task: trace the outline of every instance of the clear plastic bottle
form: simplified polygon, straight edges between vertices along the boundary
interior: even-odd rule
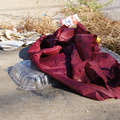
[[[26,90],[32,90],[43,89],[47,87],[52,86],[52,84],[51,77],[48,75],[47,75],[39,70],[34,63],[29,60],[25,60],[23,61],[22,61],[14,65],[13,67],[8,70],[8,73],[14,82],[18,87],[17,89]]]

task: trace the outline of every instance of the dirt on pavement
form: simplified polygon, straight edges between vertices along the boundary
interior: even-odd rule
[[[28,51],[29,47],[23,48],[25,47],[22,47],[14,51],[4,51],[0,50],[0,120],[119,120],[120,118],[120,100],[112,99],[107,100],[103,101],[97,101],[89,99],[79,95],[73,91],[68,88],[64,86],[59,85],[54,88],[44,89],[46,90],[40,91],[24,91],[16,90],[16,86],[11,79],[7,73],[7,68],[13,66],[18,62],[29,59]],[[46,13],[47,14],[53,16],[55,16],[55,11],[59,10],[62,5],[63,7],[65,0],[26,0],[0,0],[0,22],[18,22],[18,20],[22,19],[23,16],[28,14],[29,13],[33,15],[41,14],[41,15]]]
[[[61,7],[63,7],[63,4],[64,6],[67,0],[60,0],[62,1],[56,0],[3,0],[5,1],[1,0],[0,1],[0,23],[8,22],[14,24],[18,23],[19,22],[25,17],[31,16],[35,17],[42,16],[44,14],[46,14],[50,16],[51,17],[56,17],[57,19],[58,15],[60,17],[57,12],[57,15],[56,12],[60,10]]]

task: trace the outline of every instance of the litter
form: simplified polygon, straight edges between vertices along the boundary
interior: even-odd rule
[[[64,84],[75,91],[84,96],[95,100],[99,100],[101,101],[106,99],[113,98],[120,99],[120,63],[117,62],[117,60],[107,53],[100,52],[100,49],[96,41],[97,40],[97,36],[93,34],[92,34],[88,31],[86,29],[82,24],[78,23],[76,28],[70,28],[66,26],[63,26],[56,31],[53,35],[43,36],[41,37],[30,47],[29,52],[32,61],[37,65],[40,70],[51,76],[57,80],[58,81]]]
[[[8,50],[14,50],[20,47],[25,43],[21,41],[3,41],[5,42],[0,42],[0,48],[7,51]]]
[[[65,26],[71,27],[75,25],[80,22],[80,19],[77,14],[73,14],[75,15],[72,15],[60,20],[60,23],[63,25],[67,25]]]
[[[40,34],[35,32],[30,32],[20,33],[15,30],[0,29],[0,48],[3,50],[14,50],[22,46],[23,45],[29,45],[35,42],[40,36]]]
[[[120,55],[119,55],[113,51],[109,50],[109,49],[104,47],[100,47],[101,51],[102,52],[110,54],[113,58],[114,57],[120,64]]]
[[[28,60],[24,60],[24,61],[19,62],[12,67],[8,68],[8,73],[14,82],[18,87],[17,89],[22,90],[31,90],[44,89],[44,88],[52,86],[53,85],[52,81],[53,82],[50,76],[46,74],[45,75],[42,71],[41,73],[39,69],[39,72],[38,69],[34,63],[32,61]]]

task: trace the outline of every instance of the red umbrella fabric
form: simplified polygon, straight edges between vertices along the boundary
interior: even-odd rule
[[[96,35],[92,34],[88,31],[85,28],[82,24],[78,23],[77,27],[75,28],[69,28],[65,26],[63,26],[56,31],[53,35],[49,35],[40,37],[30,48],[29,51],[30,56],[32,61],[35,62],[39,69],[53,77],[60,82],[84,96],[95,100],[99,100],[101,101],[106,99],[113,98],[119,99],[120,97],[120,64],[110,55],[106,53],[100,52],[99,46],[98,45],[96,41],[97,37]]]

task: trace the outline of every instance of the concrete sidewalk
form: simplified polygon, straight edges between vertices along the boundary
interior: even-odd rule
[[[31,120],[29,119],[36,120],[119,120],[120,116],[119,111],[120,113],[120,100],[111,99],[104,101],[97,101],[86,98],[79,95],[64,86],[59,86],[59,84],[56,88],[52,88],[46,89],[42,91],[22,91],[16,90],[16,86],[13,82],[9,76],[6,71],[7,68],[12,66],[16,63],[23,60],[29,59],[29,54],[28,56],[27,52],[29,48],[19,48],[18,50],[12,51],[0,51],[0,103],[0,120]]]
[[[114,0],[112,3],[103,9],[106,14],[111,18],[115,20],[120,20],[120,0]],[[109,0],[99,0],[101,4],[102,3],[105,3],[111,1]]]
[[[9,76],[6,71],[8,67],[14,66],[17,62],[29,59],[28,51],[28,47],[24,48],[22,47],[14,51],[0,51],[0,105],[0,120],[119,120],[120,118],[120,100],[111,99],[104,101],[97,101],[86,98],[79,95],[64,86],[56,86],[56,88],[50,88],[43,91],[22,91],[16,90],[16,86],[13,82]],[[57,9],[58,11],[63,4],[62,1],[54,0],[45,0],[47,1],[39,0],[8,0],[10,1],[4,0],[0,0],[0,17],[2,21],[7,20],[10,22],[21,19],[23,16],[28,14],[29,12],[33,14],[37,14],[38,9],[39,10],[38,15],[39,13],[43,14],[46,13],[51,15],[55,15],[53,14]],[[119,1],[120,0],[117,0],[110,6],[105,9],[105,12],[110,11],[110,8],[114,7],[117,8]],[[113,18],[117,18],[113,15],[116,15],[116,11],[114,10],[117,10],[117,14],[118,18],[120,19],[118,14],[120,10],[118,6],[118,9],[112,9]],[[42,7],[37,7],[38,3]]]
[[[56,0],[0,0],[0,23],[8,22],[14,24],[15,24],[19,22],[26,17],[32,16],[34,17],[43,16],[41,15],[46,14],[52,17],[57,17],[56,11],[59,11],[62,6],[63,8],[63,6],[67,0],[60,0],[62,1]]]
[[[14,24],[18,23],[19,22],[24,18],[30,16],[30,15],[35,17],[42,16],[44,14],[46,14],[54,18],[63,18],[63,15],[61,14],[55,13],[58,11],[66,4],[68,0],[60,0],[62,1],[56,0],[19,0],[21,1],[17,0],[0,0],[0,23],[8,22]],[[104,12],[109,16],[115,20],[120,20],[120,1],[118,0],[114,0],[114,2],[110,5],[109,6],[104,8]],[[101,4],[102,3],[105,3],[111,0],[99,0]],[[74,2],[78,0],[70,0]]]

